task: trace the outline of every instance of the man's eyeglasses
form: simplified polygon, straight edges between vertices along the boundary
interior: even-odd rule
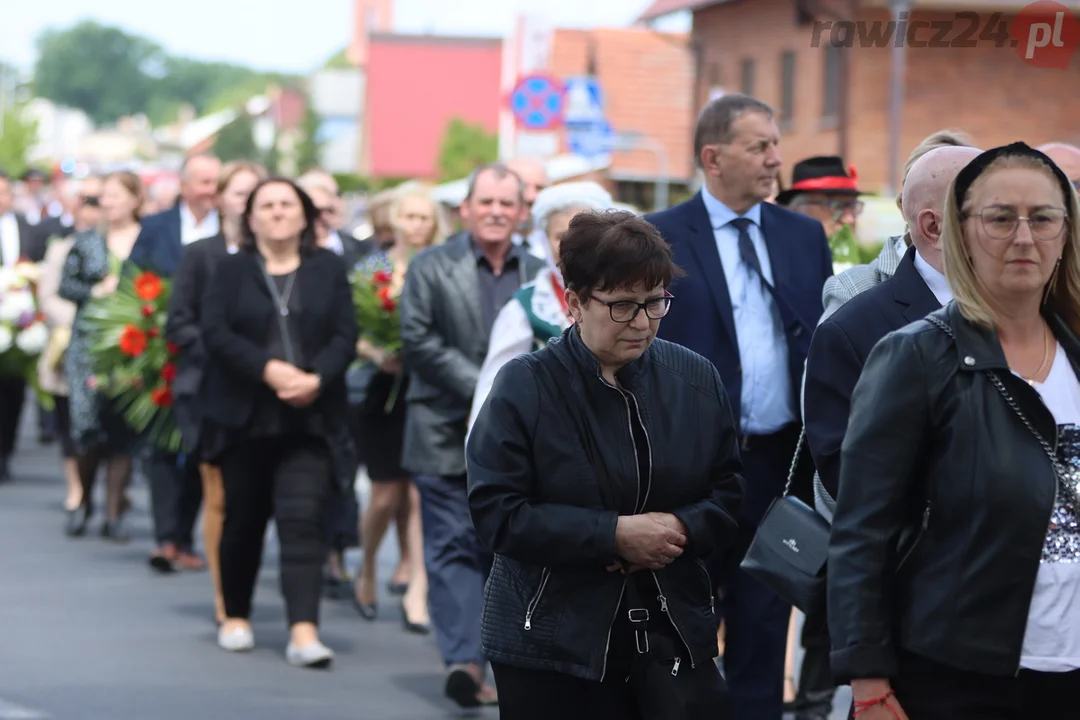
[[[816,200],[807,200],[804,204],[828,208],[833,215],[839,217],[849,212],[854,217],[858,217],[864,209],[864,202],[856,200],[831,200],[820,199]]]
[[[591,299],[608,307],[610,316],[613,321],[619,323],[631,323],[643,309],[647,317],[653,320],[659,320],[667,315],[673,296],[668,294],[663,297],[654,299],[641,303],[630,301],[606,301],[591,295]]]
[[[99,196],[84,196],[80,198],[81,204],[88,207],[100,207],[100,200]]]
[[[1066,222],[1066,212],[1059,208],[1046,208],[1033,212],[1027,217],[1021,216],[1014,210],[1007,208],[997,208],[991,207],[978,212],[966,214],[971,217],[979,217],[983,228],[988,237],[997,240],[1010,240],[1017,234],[1020,221],[1027,221],[1033,239],[1041,241],[1051,241],[1060,237]]]

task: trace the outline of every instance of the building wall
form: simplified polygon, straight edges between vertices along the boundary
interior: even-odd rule
[[[366,102],[367,114],[365,143],[369,160],[368,173],[371,177],[437,179],[439,153],[447,126],[454,117],[482,126],[490,133],[497,134],[499,110],[502,100],[500,88],[502,41],[497,39],[386,35],[376,35],[370,40]]]
[[[642,29],[618,28],[602,28],[593,30],[558,29],[553,36],[550,71],[557,77],[594,74],[605,91],[608,119],[616,133],[640,133],[663,149],[667,156],[667,177],[679,181],[689,180],[693,174],[691,139],[694,119],[693,64],[686,35],[657,33]],[[652,180],[664,175],[659,156],[653,151],[613,152],[610,174],[617,179]]]
[[[323,142],[320,165],[330,172],[351,174],[360,172],[360,139],[362,135],[364,88],[364,71],[360,69],[322,70],[311,76],[310,90],[313,107],[320,118],[319,137]]]
[[[956,128],[969,132],[980,147],[991,147],[1017,140],[1037,144],[1054,140],[1077,141],[1080,137],[1080,95],[1071,91],[1080,85],[1080,56],[1075,56],[1068,70],[1040,69],[1025,64],[1010,47],[997,48],[992,41],[978,41],[975,48],[908,47],[899,165],[920,140],[939,129]],[[720,87],[729,92],[741,92],[742,60],[753,59],[755,68],[754,95],[780,109],[781,103],[781,58],[784,51],[795,52],[794,116],[782,139],[785,184],[789,183],[791,165],[808,156],[838,153],[840,140],[835,121],[822,117],[829,33],[823,31],[819,48],[811,47],[813,25],[799,26],[791,0],[734,0],[696,12],[693,35],[700,52],[697,76],[697,109],[707,101],[711,87]],[[861,46],[840,50],[850,54],[848,162],[855,165],[865,188],[879,192],[888,185],[891,48]],[[888,21],[888,12],[882,9],[865,9],[856,18],[861,22]],[[953,13],[915,10],[911,20],[953,20]],[[847,0],[822,0],[821,8],[848,6]],[[966,22],[960,21],[948,36],[955,39]],[[990,12],[983,12],[978,28],[986,26]],[[932,32],[923,30],[917,38],[930,39]]]

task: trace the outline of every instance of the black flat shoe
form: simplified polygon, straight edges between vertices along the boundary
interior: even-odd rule
[[[85,535],[90,515],[85,508],[80,507],[72,510],[67,510],[66,515],[65,534],[71,538],[81,537]]]
[[[120,519],[112,521],[107,521],[102,527],[101,534],[102,538],[112,542],[120,544],[129,542],[131,538],[124,528],[124,522]]]
[[[377,603],[362,603],[356,596],[354,591],[352,598],[353,604],[359,614],[367,621],[374,621],[377,616]]]
[[[387,589],[390,594],[397,596],[404,595],[407,591],[409,586],[408,583],[401,583],[389,582],[387,585]]]
[[[427,635],[431,633],[431,628],[430,624],[420,623],[415,623],[409,619],[407,611],[403,601],[401,605],[404,628],[407,632],[420,635]]]

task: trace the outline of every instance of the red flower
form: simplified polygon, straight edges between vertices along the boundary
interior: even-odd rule
[[[158,407],[167,407],[171,406],[173,399],[171,389],[167,386],[163,386],[154,390],[151,394],[151,402]]]
[[[135,278],[134,283],[135,294],[141,299],[145,301],[152,301],[157,299],[162,293],[162,283],[160,278],[155,274],[151,272],[145,271]]]
[[[150,338],[157,338],[160,334],[160,330],[156,327],[152,327],[146,332]]]
[[[388,285],[392,282],[392,278],[391,274],[385,271],[376,271],[372,276],[372,281],[378,286],[384,286]]]
[[[396,308],[396,303],[390,292],[390,288],[384,287],[378,291],[377,295],[381,303],[383,309],[388,312],[393,312]]]
[[[161,369],[160,374],[163,380],[167,383],[172,383],[175,379],[177,370],[174,362],[167,362]]]
[[[178,346],[171,342],[166,342],[166,348],[169,354],[174,355],[178,354],[180,350]]]
[[[134,357],[140,356],[145,351],[147,344],[147,335],[134,325],[129,324],[125,326],[118,343],[120,350],[127,355]]]
[[[142,308],[142,315],[147,318],[151,317],[154,314],[155,310],[154,306],[150,304],[145,304]]]

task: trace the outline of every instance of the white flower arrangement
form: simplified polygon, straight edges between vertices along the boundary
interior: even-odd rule
[[[0,269],[0,376],[16,376],[33,380],[37,357],[48,343],[49,331],[37,311],[35,288],[39,275],[37,264],[21,262],[12,267]]]

